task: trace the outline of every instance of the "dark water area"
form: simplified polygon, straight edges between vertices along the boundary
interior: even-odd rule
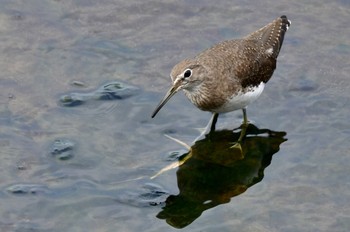
[[[0,231],[180,231],[345,231],[350,231],[350,155],[349,151],[350,129],[349,114],[350,90],[350,32],[347,28],[350,14],[350,4],[346,1],[278,1],[249,2],[245,1],[121,1],[3,0],[0,9],[0,204]],[[222,40],[243,37],[284,14],[293,22],[286,35],[275,72],[259,99],[248,107],[248,117],[251,123],[239,154],[229,149],[240,132],[241,110],[219,116],[216,132],[211,137],[205,136],[193,143],[212,115],[194,107],[182,93],[175,95],[152,120],[151,113],[170,86],[169,74],[172,67],[182,59],[190,57]]]

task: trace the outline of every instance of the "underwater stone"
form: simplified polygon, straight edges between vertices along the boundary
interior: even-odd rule
[[[52,145],[51,144],[50,152],[51,154],[61,160],[67,160],[72,158],[73,156],[73,149],[75,145],[75,143],[67,139],[56,139]]]
[[[68,107],[73,107],[81,105],[87,101],[92,100],[122,100],[130,97],[135,95],[139,93],[140,89],[134,86],[123,83],[118,81],[114,81],[103,85],[97,89],[93,91],[89,92],[83,92],[79,93],[75,92],[67,94],[61,96],[59,101],[60,105]]]
[[[18,184],[10,186],[5,190],[13,194],[32,194],[43,193],[47,193],[48,191],[47,187],[42,185],[30,184]]]
[[[137,190],[133,189],[132,191],[128,191],[120,192],[117,197],[117,200],[122,203],[127,204],[138,207],[146,207],[163,205],[166,199],[169,195],[169,193],[160,186],[156,184],[152,183],[146,183],[141,189]]]
[[[63,95],[60,99],[61,106],[62,105],[68,107],[72,107],[81,105],[85,102],[84,101],[78,94],[73,93],[69,95]]]
[[[136,87],[119,82],[112,82],[104,85],[95,91],[95,95],[96,99],[101,100],[121,100],[136,95],[139,89]]]

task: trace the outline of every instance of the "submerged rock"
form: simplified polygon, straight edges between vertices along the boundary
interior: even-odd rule
[[[75,143],[67,139],[56,139],[50,148],[50,153],[54,156],[61,160],[67,160],[72,158],[73,156],[73,151],[75,144]]]
[[[163,205],[166,199],[169,195],[169,193],[160,186],[156,184],[152,183],[146,183],[139,189],[134,189],[131,191],[126,191],[120,192],[117,197],[116,195],[116,200],[122,203],[138,207],[146,207]]]
[[[134,86],[123,83],[118,81],[114,81],[103,85],[94,91],[77,93],[75,92],[66,94],[60,97],[59,103],[63,106],[69,107],[73,107],[78,106],[84,104],[84,102],[92,100],[122,100],[130,97],[135,95],[139,93],[140,89]]]
[[[61,96],[60,98],[60,102],[62,106],[71,107],[82,105],[84,102],[84,100],[81,95],[76,93],[72,93],[70,94]]]
[[[136,87],[119,82],[112,82],[104,85],[97,89],[94,94],[96,99],[99,100],[121,100],[133,96],[137,94],[139,89]]]
[[[16,194],[34,194],[43,193],[47,193],[49,192],[47,187],[43,185],[31,184],[18,184],[10,186],[6,189],[9,193]]]

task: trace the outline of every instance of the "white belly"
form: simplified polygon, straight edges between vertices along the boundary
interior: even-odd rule
[[[236,93],[230,97],[226,103],[220,107],[212,111],[218,113],[222,113],[229,112],[244,108],[251,103],[257,99],[261,94],[264,88],[265,84],[266,83],[261,82],[259,86],[255,87],[252,87],[249,91]]]

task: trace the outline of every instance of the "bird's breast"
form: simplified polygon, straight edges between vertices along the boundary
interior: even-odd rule
[[[263,91],[265,85],[262,81],[258,86],[255,86],[247,87],[231,94],[227,96],[227,97],[224,103],[220,106],[216,108],[211,110],[211,112],[222,113],[229,112],[245,108],[247,106],[251,103],[255,101],[261,94]]]

